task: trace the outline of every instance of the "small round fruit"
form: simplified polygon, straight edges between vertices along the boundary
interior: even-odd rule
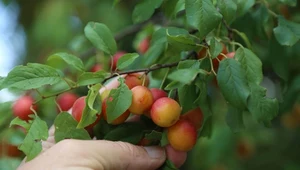
[[[218,59],[221,61],[225,58],[223,55],[219,54],[217,57],[216,59],[215,57],[212,61],[213,63],[213,67],[216,72],[217,72],[219,67],[219,63]],[[228,53],[226,46],[223,44],[222,43],[223,47],[223,48],[221,53],[226,54]]]
[[[142,114],[150,109],[153,103],[153,98],[151,92],[147,87],[141,86],[137,86],[131,89],[132,93],[132,102],[130,108],[129,106],[129,111],[134,114],[138,114],[138,115]]]
[[[91,72],[95,72],[99,71],[103,69],[101,64],[97,64],[95,65],[91,68]]]
[[[200,59],[201,59],[207,56],[207,48],[205,48],[203,47],[198,53],[198,54],[197,58]]]
[[[171,146],[175,149],[179,151],[188,151],[192,149],[196,143],[197,139],[197,131],[195,127],[190,121],[186,120],[179,120],[172,126],[168,128],[167,135],[168,140]]]
[[[117,51],[119,52],[115,53],[114,57],[113,55],[112,63],[110,61],[110,66],[112,64],[112,70],[115,70],[117,67],[117,63],[120,58],[125,54],[127,53],[124,51]]]
[[[167,97],[164,97],[159,99],[154,102],[151,108],[151,118],[153,122],[157,125],[161,127],[169,127],[175,124],[179,119],[181,111],[181,108],[177,101]]]
[[[138,47],[138,51],[143,54],[146,53],[150,45],[150,37],[147,37],[141,41]]]
[[[128,118],[130,114],[131,113],[127,110],[112,122],[109,124],[116,125],[121,124],[126,121],[127,117]],[[104,120],[108,121],[107,120],[107,114],[106,110],[107,106],[106,101],[107,103],[107,98],[103,100],[102,105],[102,113]]]
[[[146,86],[146,88],[149,84],[149,79],[147,75],[143,74],[143,75],[136,73],[131,73],[133,74],[129,74],[125,76],[125,84],[129,87],[127,88],[132,89],[134,87],[138,86],[142,86],[144,81],[144,86]]]
[[[19,157],[23,154],[22,153],[18,148],[18,146],[10,144],[4,141],[0,142],[0,158],[5,156],[14,157]]]
[[[203,121],[203,114],[200,108],[198,108],[200,107],[196,108],[192,110],[189,111],[181,116],[181,119],[184,119],[189,121],[197,128],[195,129],[200,129],[202,125]]]
[[[78,98],[78,96],[76,94],[68,92],[66,92],[58,96],[57,101],[57,102],[60,107],[62,111],[68,111],[71,107],[72,109],[72,107],[74,103]]]
[[[168,95],[166,92],[158,88],[151,88],[150,90],[152,94],[154,101],[154,102],[160,98],[165,97],[169,96]]]
[[[178,168],[182,166],[186,160],[187,156],[187,152],[182,151],[178,151],[174,149],[171,145],[168,145],[164,148],[166,148],[166,154],[168,159]]]
[[[79,122],[80,122],[84,108],[85,108],[85,100],[86,96],[83,96],[79,98],[74,102],[74,104],[72,108],[72,115],[78,123]],[[97,118],[94,123],[93,123],[86,127],[87,128],[91,128],[97,124],[100,120],[101,116],[101,114],[97,114]]]
[[[235,52],[230,52],[225,55],[229,58],[234,58],[235,54]]]
[[[37,110],[37,106],[32,104],[34,103],[34,99],[30,96],[22,96],[13,104],[12,108],[13,114],[23,120],[27,120],[25,121],[32,119],[28,116],[35,113],[30,109],[31,107],[31,105],[34,110]]]

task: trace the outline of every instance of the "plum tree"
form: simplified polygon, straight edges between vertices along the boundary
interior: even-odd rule
[[[13,114],[23,120],[27,120],[25,121],[32,119],[29,116],[29,115],[35,113],[31,110],[31,106],[34,110],[37,110],[37,106],[32,104],[34,103],[34,99],[30,96],[26,95],[21,97],[17,100],[15,102],[12,107]]]
[[[146,86],[146,88],[149,84],[149,80],[148,76],[143,74],[143,75],[136,73],[131,73],[133,74],[129,74],[125,76],[125,84],[129,87],[127,88],[132,89],[134,87],[138,86],[142,86],[144,82],[144,86]]]
[[[58,96],[57,100],[57,104],[58,104],[62,111],[68,111],[71,107],[72,109],[72,107],[74,103],[78,98],[79,97],[75,94],[70,92],[66,92]]]
[[[85,107],[86,104],[85,101],[86,96],[81,96],[83,97],[78,98],[74,103],[72,107],[72,109],[71,113],[73,117],[74,117],[77,122],[81,122],[80,121],[82,117],[83,111]],[[97,114],[97,118],[94,123],[90,124],[87,128],[89,129],[93,127],[100,121],[101,115],[102,114]]]
[[[190,121],[186,120],[180,119],[172,126],[168,128],[167,133],[167,137],[170,144],[173,148],[179,151],[188,151],[192,149],[196,143],[197,139],[197,131],[195,127]]]
[[[151,118],[155,124],[156,124],[161,127],[169,127],[176,123],[179,119],[181,111],[181,108],[177,101],[176,101],[173,99],[166,97],[162,97],[154,102],[151,108]]]
[[[129,108],[129,111],[134,114],[139,114],[139,115],[144,113],[150,109],[153,103],[153,97],[150,90],[147,87],[143,86],[137,86],[131,89],[132,93],[132,102]]]
[[[125,122],[125,120],[129,117],[130,113],[129,110],[127,110],[112,122],[109,124],[116,125],[120,124],[124,122]],[[103,116],[104,120],[108,121],[107,120],[107,114],[110,114],[106,112],[107,105],[106,103],[109,98],[105,98],[102,103],[102,113],[101,113]]]

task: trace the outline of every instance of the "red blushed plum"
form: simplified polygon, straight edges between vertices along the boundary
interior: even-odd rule
[[[72,115],[78,123],[79,122],[80,122],[83,112],[83,111],[85,107],[85,100],[86,96],[81,96],[83,97],[78,98],[75,102],[72,108]],[[100,121],[101,115],[102,114],[97,114],[97,118],[94,123],[86,127],[88,129],[93,127]]]
[[[58,96],[57,101],[57,102],[60,107],[62,111],[67,111],[71,108],[72,108],[73,105],[78,98],[78,96],[76,94],[68,92],[66,92]]]
[[[22,153],[18,148],[18,146],[10,144],[4,141],[3,141],[1,142],[0,143],[0,158],[3,157],[7,156],[12,157],[19,157],[23,154]]]
[[[147,111],[149,111],[153,103],[153,98],[151,92],[147,87],[141,86],[137,86],[131,89],[132,93],[132,102],[130,108],[129,106],[129,111],[134,114],[140,115]]]
[[[186,160],[187,156],[187,152],[182,151],[178,151],[174,149],[171,145],[167,145],[166,148],[167,159],[168,159],[178,168],[182,166]]]
[[[150,45],[150,37],[147,37],[141,41],[138,47],[138,51],[143,54],[146,53]]]
[[[154,102],[151,108],[151,118],[153,122],[157,125],[161,127],[169,127],[176,123],[179,119],[181,111],[181,109],[180,105],[176,101],[172,99],[167,97],[164,97],[159,99]]]
[[[142,86],[144,81],[144,86],[146,86],[146,88],[149,84],[149,79],[147,75],[143,74],[143,75],[137,73],[134,73],[126,75],[125,80],[125,84],[129,87],[127,88],[131,89],[137,86]]]
[[[93,66],[90,71],[92,72],[96,72],[102,70],[103,68],[101,64],[97,64]]]
[[[130,114],[129,110],[127,110],[112,122],[109,124],[116,125],[120,124],[126,121]],[[104,120],[108,121],[107,120],[107,114],[106,110],[107,106],[106,101],[107,103],[107,97],[102,103],[102,113]]]
[[[166,92],[158,88],[151,88],[150,90],[152,94],[154,101],[154,102],[160,98],[165,97],[169,96],[168,95]]]
[[[31,105],[34,110],[37,110],[37,106],[32,104],[34,103],[34,99],[30,96],[22,96],[16,101],[15,102],[12,107],[13,114],[23,120],[29,121],[31,118],[28,116],[35,113],[30,109],[31,107]]]
[[[203,121],[203,114],[200,108],[198,108],[200,107],[196,108],[192,110],[189,111],[181,116],[181,119],[184,119],[189,121],[197,128],[195,129],[200,129],[202,125]]]
[[[182,120],[177,121],[174,125],[168,128],[167,135],[168,140],[170,144],[175,150],[182,151],[186,151],[186,152],[192,149],[196,143],[197,139],[197,131],[195,127],[190,121],[180,119]]]
[[[114,57],[113,55],[112,63],[110,61],[110,66],[112,64],[112,70],[115,70],[117,67],[117,63],[119,59],[120,58],[125,54],[127,53],[124,51],[117,51],[119,52],[115,53]]]
[[[217,57],[216,59],[215,57],[212,61],[213,63],[213,67],[216,72],[217,72],[219,67],[219,63],[218,59],[221,61],[225,58],[223,55],[219,54]],[[222,52],[224,55],[228,53],[226,46],[223,44],[222,43],[223,47],[221,54]]]

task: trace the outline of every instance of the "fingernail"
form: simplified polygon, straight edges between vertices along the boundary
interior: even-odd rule
[[[165,150],[163,148],[159,147],[144,147],[148,154],[150,158],[152,158],[156,159],[165,157]]]

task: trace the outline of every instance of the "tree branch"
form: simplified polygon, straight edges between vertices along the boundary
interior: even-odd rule
[[[231,28],[230,27],[227,23],[223,17],[222,21],[226,28],[228,32],[228,37],[230,40],[231,42],[233,40],[234,32],[233,34],[233,29]]]

